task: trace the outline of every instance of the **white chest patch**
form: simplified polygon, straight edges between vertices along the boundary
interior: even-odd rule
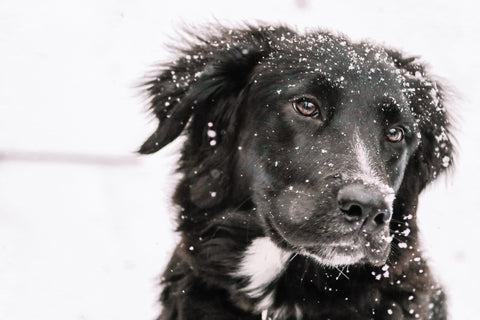
[[[250,298],[258,298],[265,294],[266,287],[276,279],[282,272],[287,265],[287,261],[290,255],[287,251],[281,249],[273,243],[271,239],[267,237],[264,237],[255,239],[245,252],[238,270],[233,274],[238,277],[245,277],[249,279],[247,286],[242,289]],[[267,298],[271,296],[267,294]],[[264,304],[268,304],[265,300]],[[267,306],[260,306],[263,308]]]

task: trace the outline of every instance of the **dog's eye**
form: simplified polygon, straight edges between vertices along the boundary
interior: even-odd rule
[[[303,97],[302,98],[292,101],[293,108],[299,113],[303,115],[304,116],[312,117],[316,117],[320,114],[319,107],[317,103],[311,99]]]
[[[404,129],[401,127],[394,127],[389,129],[387,134],[387,138],[390,142],[395,143],[401,142],[404,138],[405,134]]]

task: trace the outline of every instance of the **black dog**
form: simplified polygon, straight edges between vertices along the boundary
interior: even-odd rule
[[[218,29],[214,35],[194,38],[188,49],[180,50],[178,60],[166,66],[157,77],[146,84],[153,111],[160,121],[158,129],[140,149],[141,153],[154,153],[185,131],[186,137],[179,168],[183,175],[173,199],[179,207],[178,228],[182,238],[163,276],[162,320],[239,319],[398,319],[446,319],[444,294],[432,277],[419,249],[416,210],[419,193],[452,163],[452,145],[443,94],[436,82],[429,78],[423,66],[397,52],[365,43],[352,43],[343,37],[319,31],[301,35],[286,27],[248,27],[242,30]]]

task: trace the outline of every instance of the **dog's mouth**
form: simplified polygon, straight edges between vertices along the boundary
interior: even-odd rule
[[[376,266],[380,266],[385,264],[390,253],[390,240],[387,238],[374,241],[361,241],[353,242],[349,245],[345,244],[339,244],[321,245],[314,247],[308,247],[301,249],[301,254],[311,257],[322,265],[333,266],[344,266],[356,264],[365,264],[367,263]]]
[[[307,244],[298,243],[289,239],[288,235],[281,231],[272,220],[267,217],[265,218],[268,228],[268,233],[272,240],[281,247],[294,253],[309,257],[322,265],[334,267],[358,264],[370,264],[376,266],[380,266],[385,264],[390,254],[390,244],[393,238],[389,236],[388,230],[373,236],[362,232],[350,233],[328,241],[324,239],[316,241],[311,241]],[[312,234],[312,240],[319,235]]]

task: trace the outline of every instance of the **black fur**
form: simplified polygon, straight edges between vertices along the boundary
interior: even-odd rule
[[[156,152],[184,132],[186,136],[178,171],[184,174],[173,197],[179,207],[178,228],[182,238],[162,278],[162,320],[185,319],[261,319],[262,312],[273,319],[446,319],[444,294],[433,278],[419,249],[416,213],[419,194],[427,185],[452,164],[453,153],[448,120],[441,88],[414,58],[405,58],[399,52],[364,43],[353,43],[343,37],[323,32],[314,32],[302,35],[286,27],[249,27],[237,30],[218,28],[213,35],[195,37],[185,49],[180,49],[177,61],[163,67],[158,76],[146,84],[153,113],[160,119],[158,128],[139,150],[145,154]],[[365,141],[367,155],[373,158],[371,165],[379,180],[395,193],[392,221],[378,234],[350,234],[337,200],[340,191],[350,185],[367,185],[366,190],[376,192],[376,185],[350,174],[359,166],[353,141]],[[251,297],[242,290],[250,279],[235,274],[248,246],[258,237],[269,237],[279,248],[292,253],[283,272],[265,288],[265,293],[273,293],[273,300],[266,310],[259,310],[257,303],[264,297]],[[347,266],[330,265],[310,257],[309,253],[328,261],[325,248],[347,240],[362,243],[362,258]],[[306,97],[314,101],[321,109],[318,116],[309,118],[300,114],[291,106]],[[396,125],[405,128],[405,140],[394,144],[385,140],[386,132]],[[393,234],[393,242],[385,244],[385,238]]]

